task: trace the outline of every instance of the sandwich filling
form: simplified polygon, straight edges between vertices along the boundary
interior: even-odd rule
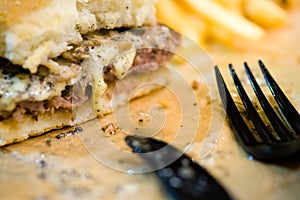
[[[50,70],[48,66],[40,64],[37,70],[34,74],[20,65],[13,64],[7,58],[0,58],[0,122],[12,117],[17,121],[22,121],[22,117],[27,114],[35,116],[40,113],[53,112],[57,109],[63,109],[70,110],[93,98],[95,106],[101,108],[101,95],[103,95],[109,85],[122,78],[129,71],[149,72],[157,70],[159,66],[169,60],[179,43],[179,36],[165,27],[161,26],[156,28],[144,28],[128,30],[121,29],[107,30],[100,30],[89,33],[82,36],[83,40],[77,44],[69,45],[70,48],[52,60],[59,65],[59,71]]]

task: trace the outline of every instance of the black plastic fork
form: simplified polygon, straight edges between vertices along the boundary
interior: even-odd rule
[[[253,124],[254,128],[250,128],[244,120],[233,99],[231,96],[218,67],[216,65],[215,70],[218,87],[221,98],[228,117],[232,126],[233,131],[239,143],[247,153],[255,159],[265,161],[276,161],[298,155],[300,155],[300,115],[282,91],[269,72],[266,68],[262,61],[258,61],[259,65],[268,86],[281,111],[276,113],[262,91],[247,63],[244,63],[245,70],[251,85],[270,124],[268,125],[266,125],[249,98],[238,77],[232,65],[230,63],[229,68],[230,72],[237,90],[244,105],[247,116]],[[270,129],[270,125],[272,126],[275,132]]]

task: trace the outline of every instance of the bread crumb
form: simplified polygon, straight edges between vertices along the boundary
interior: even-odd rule
[[[200,84],[198,81],[194,80],[193,80],[191,85],[194,90],[197,90],[199,88]]]
[[[118,129],[120,129],[114,125],[116,124],[110,123],[102,127],[102,131],[104,132],[104,136],[107,137],[109,137],[116,134]]]

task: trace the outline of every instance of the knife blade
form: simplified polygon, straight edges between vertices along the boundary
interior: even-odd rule
[[[232,199],[228,192],[224,189],[218,181],[202,167],[185,154],[169,144],[153,138],[143,138],[136,136],[127,136],[125,140],[128,146],[132,148],[133,152],[138,154],[153,170],[159,179],[166,192],[167,196],[171,199],[177,200],[190,199],[188,200],[199,199],[207,199],[211,200],[218,199],[226,200]]]

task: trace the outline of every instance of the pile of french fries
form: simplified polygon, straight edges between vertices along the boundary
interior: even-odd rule
[[[294,0],[158,0],[157,5],[156,5],[158,21],[167,25],[176,31],[197,42],[202,45],[204,45],[210,41],[216,41],[231,45],[232,40],[238,37],[253,40],[257,40],[261,38],[265,35],[266,29],[276,28],[286,23],[288,17],[286,8],[284,7],[292,5]]]

